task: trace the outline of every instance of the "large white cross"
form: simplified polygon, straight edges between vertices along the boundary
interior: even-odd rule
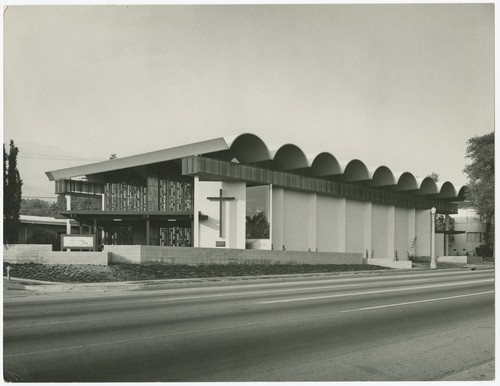
[[[235,200],[235,197],[223,197],[223,191],[224,190],[220,189],[220,195],[217,197],[207,197],[208,200],[213,201],[219,201],[219,217],[220,221],[219,226],[219,237],[222,238],[223,231],[222,224],[222,217],[223,219],[222,210],[222,205],[224,201],[228,201]]]

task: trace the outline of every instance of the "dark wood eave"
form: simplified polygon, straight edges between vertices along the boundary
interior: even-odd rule
[[[67,218],[91,221],[89,220],[113,221],[114,219],[131,220],[135,220],[154,219],[158,220],[181,219],[192,218],[193,214],[193,211],[183,212],[148,211],[114,211],[92,210],[73,210],[69,211],[62,211],[58,214]]]

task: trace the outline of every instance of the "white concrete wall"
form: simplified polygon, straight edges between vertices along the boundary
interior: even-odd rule
[[[283,220],[283,243],[288,251],[315,251],[316,247],[316,223],[315,214],[316,214],[314,193],[306,193],[288,190],[284,190]]]
[[[369,256],[372,248],[371,245],[371,203],[367,202],[352,201],[348,200],[346,203],[346,244],[345,251],[350,253],[353,252],[363,253],[364,256],[367,249]]]
[[[203,215],[207,215],[208,219],[199,221],[198,229],[193,230],[199,234],[193,238],[198,240],[198,247],[206,247],[211,248],[216,247],[216,242],[221,241],[225,242],[225,248],[245,249],[245,224],[246,202],[246,184],[237,182],[226,182],[198,181],[195,187],[195,203],[197,203],[195,209],[196,215],[200,210]],[[220,193],[222,187],[224,197],[235,197],[235,200],[222,202],[223,208],[222,212],[223,222],[222,229],[223,233],[221,238],[219,235],[220,220],[219,217],[219,201],[210,201],[206,197],[218,197]]]
[[[100,252],[62,251],[52,251],[52,246],[43,244],[18,244],[16,245],[4,245],[3,252],[3,261],[14,264],[24,264],[28,263],[49,264],[76,265],[108,265],[108,252]]]
[[[345,252],[345,231],[346,209],[346,198],[337,198],[321,195],[317,195],[316,214],[316,226],[317,238],[316,245],[319,252]]]
[[[284,190],[283,188],[272,186],[272,217],[270,221],[271,226],[271,230],[272,248],[275,250],[282,250],[284,243],[283,235],[284,233],[284,226],[283,222],[284,218]]]
[[[395,215],[393,206],[382,205],[376,204],[372,204],[371,225],[371,246],[374,252],[374,258],[383,258],[394,259],[394,240],[395,232],[394,219]]]
[[[439,234],[439,233],[435,235],[435,256],[444,256],[444,234]]]
[[[431,217],[430,210],[415,210],[415,234],[417,239],[416,242],[416,256],[430,256],[430,241],[431,225]]]
[[[408,253],[411,248],[411,244],[415,236],[414,232],[415,228],[414,209],[395,207],[395,236],[394,247],[398,252],[398,260],[403,261],[408,260]]]

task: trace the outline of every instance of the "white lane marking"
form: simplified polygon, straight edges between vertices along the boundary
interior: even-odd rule
[[[258,291],[223,294],[215,294],[195,296],[189,296],[173,298],[153,299],[148,299],[153,302],[162,302],[180,300],[194,300],[202,298],[220,297],[229,296],[260,294],[287,292],[304,291],[322,289],[333,289],[345,287],[349,287],[367,285],[381,285],[387,282],[382,283],[370,283],[346,284],[334,286],[332,285],[301,288],[285,289],[267,290],[263,289]],[[33,327],[43,327],[59,325],[69,325],[83,322],[79,319],[77,320],[53,321],[45,323],[6,325],[4,322],[4,330],[14,330],[25,329]],[[143,313],[126,316],[130,319],[137,319],[153,315],[159,316],[157,311],[153,312]],[[429,279],[411,279],[407,281],[389,281],[389,285],[408,284],[408,281],[412,283],[426,281]],[[99,323],[113,320],[115,319],[106,317],[104,318],[96,318],[83,320],[86,323]],[[469,276],[459,276],[454,278],[467,277]],[[129,303],[120,303],[121,306]],[[304,284],[312,284],[310,283],[301,283]]]
[[[370,310],[377,309],[402,306],[414,304],[440,301],[454,299],[468,297],[494,293],[494,291],[484,291],[486,292],[473,293],[446,297],[438,298],[427,299],[415,301],[391,304],[376,306],[348,310],[338,311],[341,313],[346,313],[353,312]]]
[[[350,277],[343,277],[325,278],[319,277],[314,279],[310,278],[303,281],[286,281],[275,283],[247,283],[236,285],[228,285],[203,287],[183,288],[174,288],[162,290],[169,293],[182,292],[211,291],[218,291],[222,289],[228,290],[247,286],[252,288],[265,287],[274,287],[294,285],[299,286],[311,285],[313,283],[337,283],[361,280],[365,282],[379,281],[381,282],[390,281],[392,285],[395,279],[406,279],[399,282],[404,283],[408,281],[434,280],[438,278],[445,278],[449,277],[454,279],[463,278],[470,278],[471,275],[478,276],[490,276],[493,272],[485,270],[477,271],[459,271],[432,273],[426,273],[418,274],[412,272],[406,275],[398,274],[385,274],[375,277],[358,276]],[[418,280],[414,280],[414,278],[425,278]],[[135,294],[138,296],[143,296],[143,294]]]
[[[257,304],[266,304],[285,303],[303,301],[323,299],[332,298],[365,295],[393,292],[404,291],[417,290],[442,287],[455,286],[495,281],[493,279],[485,279],[481,280],[467,281],[456,283],[450,283],[440,284],[421,286],[402,288],[390,289],[385,290],[367,291],[354,293],[342,294],[327,295],[311,297],[296,298],[290,299],[275,300],[258,302]]]
[[[435,280],[435,278],[430,278],[429,277],[422,279],[418,279],[408,278],[408,280],[392,281],[394,280],[385,281],[378,283],[368,283],[348,284],[321,286],[298,288],[281,289],[271,290],[264,289],[256,291],[252,291],[228,293],[217,294],[182,296],[173,298],[151,299],[151,301],[158,302],[185,300],[193,300],[202,298],[223,297],[227,297],[244,295],[265,294],[269,293],[286,292],[306,291],[324,289],[331,289],[367,285],[367,284],[372,285],[385,284],[387,281],[390,285],[407,284],[418,282]],[[454,279],[465,278],[469,278],[469,276],[463,275],[452,278]],[[295,285],[303,285],[310,284],[312,283],[292,283]],[[425,275],[416,275],[420,277]],[[282,283],[286,285],[291,283]],[[370,282],[374,279],[370,278]],[[234,288],[238,286],[230,286]],[[340,280],[346,280],[345,278]],[[331,280],[337,282],[337,281]]]
[[[321,286],[302,288],[283,289],[271,290],[264,290],[254,291],[240,292],[217,294],[204,295],[192,296],[187,296],[172,298],[157,299],[153,299],[150,301],[159,302],[185,300],[199,299],[203,298],[224,297],[239,296],[244,295],[263,294],[281,292],[290,292],[303,291],[323,289],[333,289],[347,287],[361,286],[363,284],[343,284],[341,285],[337,285]]]
[[[16,358],[25,356],[45,354],[56,352],[64,351],[79,350],[110,345],[137,342],[147,340],[153,340],[175,336],[186,335],[211,331],[227,330],[228,326],[224,326],[216,327],[192,330],[161,334],[147,336],[134,338],[122,339],[110,341],[77,345],[66,347],[60,347],[51,349],[31,351],[32,352],[25,352],[14,354],[4,354],[4,358]],[[252,322],[236,324],[232,324],[229,328],[238,328],[258,325],[276,321],[278,320],[265,320],[263,321]],[[296,318],[287,318],[288,321],[308,320],[309,316]],[[333,315],[329,312],[324,314],[316,315],[316,317],[330,317]],[[345,311],[339,311],[340,313],[345,312],[349,312],[349,310]],[[486,293],[492,293],[495,291],[487,291]]]

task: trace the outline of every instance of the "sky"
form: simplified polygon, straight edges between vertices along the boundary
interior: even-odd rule
[[[108,159],[111,153],[122,157],[245,132],[257,134],[269,147],[292,143],[307,153],[329,151],[339,160],[359,159],[369,166],[385,165],[395,172],[409,171],[420,178],[438,172],[441,182],[448,181],[459,187],[468,181],[462,171],[469,160],[465,158],[467,139],[494,131],[494,5],[466,4],[179,5],[58,5],[6,6],[3,21],[4,86],[3,143],[13,139],[20,151],[18,159],[25,197],[54,197],[54,183],[49,181],[44,172]]]

